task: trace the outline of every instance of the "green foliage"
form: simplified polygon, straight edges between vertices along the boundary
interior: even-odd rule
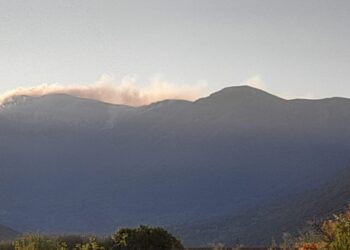
[[[70,235],[55,237],[47,237],[35,234],[30,234],[17,238],[14,242],[6,243],[0,243],[0,250],[176,250],[184,249],[179,240],[178,240],[165,230],[160,228],[152,228],[145,226],[140,226],[139,228],[131,229],[125,228],[118,230],[113,236],[106,238],[89,237],[74,235]]]
[[[14,250],[14,246],[13,245],[11,242],[0,242],[0,250]]]
[[[316,249],[339,250],[350,250],[350,206],[347,211],[338,215],[334,215],[332,219],[324,221],[320,223],[313,223],[311,228],[305,231],[300,235],[298,239],[297,246],[301,249]]]
[[[64,235],[62,236],[58,236],[57,239],[58,242],[64,242],[69,250],[74,249],[77,245],[81,245],[85,244],[89,242],[89,238],[84,236],[76,235]]]
[[[344,213],[339,215],[335,215],[333,220],[329,220],[324,222],[321,228],[326,248],[330,250],[346,250],[350,249],[350,208]]]
[[[173,236],[165,230],[161,228],[152,228],[145,226],[141,226],[134,229],[123,228],[118,230],[112,237],[112,239],[114,244],[112,249],[117,250],[162,250],[183,249],[183,247],[179,240],[178,240]]]
[[[13,245],[15,250],[66,250],[67,246],[63,243],[61,243],[53,239],[52,239],[38,235],[27,235],[21,237],[14,241]]]
[[[76,250],[107,250],[104,247],[99,244],[96,238],[90,238],[89,242],[88,242],[84,244],[77,244],[75,248],[73,249]]]

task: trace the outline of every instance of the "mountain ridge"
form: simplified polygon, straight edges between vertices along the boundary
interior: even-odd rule
[[[15,239],[19,234],[19,233],[12,229],[6,226],[0,224],[0,242],[3,241],[9,241]]]
[[[193,101],[186,100],[182,99],[166,99],[154,102],[146,105],[142,105],[137,107],[136,108],[140,108],[145,107],[159,103],[173,101],[182,101],[186,102],[193,103],[200,101],[204,99],[212,98],[220,96],[240,97],[245,96],[252,96],[250,97],[263,96],[273,98],[286,101],[303,101],[301,100],[310,101],[317,101],[330,100],[328,101],[337,100],[350,100],[350,98],[338,96],[329,97],[312,99],[304,98],[295,98],[287,99],[283,98],[264,90],[247,85],[240,85],[236,86],[230,86],[214,92],[207,96],[201,97]],[[60,93],[52,93],[44,95],[38,96],[22,95],[14,96],[10,98],[5,102],[2,105],[8,104],[19,99],[36,99],[52,97],[52,98],[59,97],[68,97],[73,99],[76,98],[80,100],[90,100],[95,102],[110,105],[133,107],[134,108],[136,107],[124,104],[119,104],[111,103],[94,99],[87,97],[81,97],[70,94]]]
[[[205,220],[214,216],[232,218],[262,202],[267,203],[319,186],[348,168],[350,144],[350,101],[344,100],[301,101],[285,100],[249,87],[234,87],[196,101],[168,100],[137,108],[108,104],[72,97],[62,98],[72,100],[61,103],[51,96],[36,98],[27,105],[10,106],[0,111],[0,174],[0,199],[8,201],[0,206],[5,213],[0,214],[1,220],[23,232],[36,231],[51,233],[72,232],[107,234],[119,226],[129,226],[143,223],[164,226]],[[286,219],[281,216],[279,223]],[[258,228],[252,233],[260,233]]]

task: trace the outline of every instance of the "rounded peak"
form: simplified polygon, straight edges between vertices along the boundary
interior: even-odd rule
[[[241,85],[239,86],[232,86],[224,88],[223,89],[212,94],[212,95],[223,94],[234,94],[238,95],[243,94],[260,94],[273,96],[275,96],[263,90],[247,85]]]
[[[260,89],[256,88],[247,85],[243,85],[241,86],[235,86],[227,87],[210,95],[210,96],[198,100],[199,102],[206,101],[212,101],[216,103],[234,103],[248,101],[253,101],[255,102],[261,100],[267,101],[270,100],[285,100]]]

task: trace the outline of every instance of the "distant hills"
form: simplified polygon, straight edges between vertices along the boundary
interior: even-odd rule
[[[12,240],[18,236],[19,234],[18,232],[14,231],[14,230],[2,225],[0,225],[0,242],[3,241],[7,241]]]
[[[0,107],[0,201],[0,222],[22,231],[98,233],[107,234],[119,226],[131,226],[139,224],[148,224],[168,226],[185,238],[185,243],[205,245],[214,241],[229,242],[238,238],[243,242],[253,243],[270,242],[268,235],[274,235],[289,228],[296,230],[308,217],[326,216],[334,209],[338,209],[348,202],[346,181],[336,180],[349,171],[350,149],[350,100],[345,98],[331,98],[319,100],[286,100],[254,88],[242,86],[226,88],[196,101],[168,100],[137,108],[120,105],[115,105],[64,95],[49,95],[41,97],[19,96]]]

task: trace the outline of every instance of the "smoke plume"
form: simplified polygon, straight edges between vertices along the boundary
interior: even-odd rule
[[[88,85],[74,85],[46,84],[30,87],[20,87],[6,92],[0,96],[0,104],[10,101],[14,96],[42,96],[50,94],[67,94],[78,97],[87,98],[109,103],[118,104],[123,104],[133,106],[140,106],[167,99],[175,99],[194,100],[207,94],[206,88],[204,84],[188,85],[176,85],[172,83],[155,78],[147,86],[141,86],[132,78],[124,78],[120,84],[116,84],[110,77],[104,77],[96,83]]]

